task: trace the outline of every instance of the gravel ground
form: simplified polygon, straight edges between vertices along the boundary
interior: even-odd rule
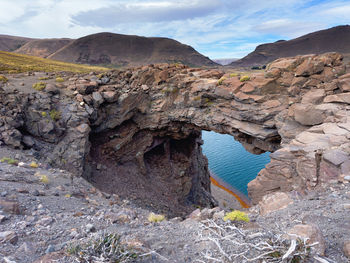
[[[37,168],[32,168],[27,165],[36,160],[30,151],[18,151],[0,145],[0,158],[10,157],[25,163],[18,166],[0,162],[0,262],[51,262],[55,256],[60,257],[56,262],[80,262],[67,253],[67,249],[76,244],[86,243],[90,240],[98,238],[105,233],[115,233],[120,235],[122,244],[132,246],[134,251],[141,256],[128,262],[249,262],[243,256],[237,257],[232,256],[243,249],[244,244],[258,244],[265,241],[282,242],[276,238],[285,234],[287,230],[297,224],[316,224],[320,229],[325,239],[326,247],[325,259],[329,262],[348,262],[342,251],[343,243],[350,238],[350,193],[349,184],[335,184],[334,187],[313,192],[305,196],[296,193],[292,195],[294,203],[287,208],[263,216],[259,216],[259,205],[249,210],[250,223],[232,223],[221,220],[224,212],[217,208],[210,210],[195,211],[187,218],[171,218],[158,223],[151,223],[148,219],[150,212],[137,206],[128,200],[123,200],[116,195],[111,196],[100,192],[81,178],[74,178],[67,172],[57,169],[48,169],[43,163]],[[227,229],[236,235],[236,246],[223,244],[222,250],[231,253],[231,261],[227,260],[211,237],[218,234],[218,229]],[[250,249],[245,256],[252,258],[260,256],[258,250]],[[80,260],[81,262],[105,262],[109,261],[86,261]],[[250,262],[263,262],[261,258]],[[308,262],[319,262],[312,258]],[[284,262],[279,260],[266,262]]]

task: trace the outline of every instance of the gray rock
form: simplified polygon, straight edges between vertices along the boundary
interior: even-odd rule
[[[87,232],[96,232],[96,229],[94,225],[92,224],[87,224],[85,228]]]
[[[49,245],[45,251],[46,254],[48,254],[56,251],[55,246],[51,245]]]
[[[349,157],[347,153],[343,151],[336,149],[332,150],[329,150],[324,153],[323,156],[324,159],[337,166],[341,164],[347,160],[348,160]]]

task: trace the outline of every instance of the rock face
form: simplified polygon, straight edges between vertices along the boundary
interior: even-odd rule
[[[232,135],[250,151],[256,153],[271,151],[271,161],[249,185],[248,192],[255,204],[266,194],[278,191],[305,190],[337,180],[340,175],[349,173],[349,136],[350,128],[349,105],[346,99],[350,78],[339,54],[331,53],[317,56],[312,55],[276,60],[268,66],[265,73],[251,74],[250,80],[241,82],[239,78],[216,70],[191,69],[184,66],[160,64],[107,73],[103,75],[72,76],[58,94],[42,91],[20,92],[11,90],[9,84],[0,92],[0,140],[14,147],[24,147],[24,135],[32,137],[34,150],[53,165],[64,167],[113,192],[127,193],[139,200],[159,200],[170,209],[177,210],[189,204],[209,205],[214,203],[210,195],[210,184],[206,158],[201,153],[200,131],[204,129]],[[326,98],[342,95],[342,101]]]

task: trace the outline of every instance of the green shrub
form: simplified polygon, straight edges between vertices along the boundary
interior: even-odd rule
[[[0,82],[4,83],[8,82],[8,80],[5,76],[1,75],[0,76]]]
[[[232,77],[237,77],[238,75],[238,73],[232,73],[229,75],[232,79]]]
[[[222,85],[223,81],[226,80],[226,77],[222,77],[218,80],[217,85]]]
[[[240,81],[242,82],[249,81],[250,80],[250,76],[244,75],[245,76],[241,76]]]
[[[238,210],[234,210],[234,211],[227,213],[226,214],[223,219],[224,219],[224,221],[230,220],[231,221],[241,221],[248,222],[250,221],[248,215],[244,212]]]
[[[61,117],[61,112],[54,109],[50,111],[49,114],[52,120],[54,121],[58,121]]]
[[[5,157],[1,159],[0,162],[3,163],[5,162],[12,165],[16,165],[18,164],[18,160],[7,157]]]
[[[165,216],[163,215],[158,214],[150,213],[148,217],[148,221],[152,223],[156,222],[160,222],[165,220]]]
[[[41,90],[45,89],[46,85],[47,84],[43,82],[39,82],[32,85],[34,86],[31,87],[34,87],[32,88],[38,91],[43,91]]]
[[[85,243],[77,244],[72,244],[68,246],[67,250],[66,250],[68,254],[76,259],[75,263],[76,262],[92,262],[92,258],[98,259],[102,259],[103,261],[98,260],[98,262],[113,262],[117,263],[126,262],[134,262],[138,255],[133,248],[125,245],[120,241],[120,237],[116,234],[103,234],[101,237],[95,240],[91,240]]]
[[[37,79],[42,80],[48,80],[50,78],[48,77],[40,77]]]
[[[55,81],[60,83],[65,81],[64,80],[62,77],[61,77],[57,77]]]

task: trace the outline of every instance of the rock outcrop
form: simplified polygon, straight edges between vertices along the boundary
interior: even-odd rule
[[[248,192],[254,203],[258,202],[263,196],[271,192],[296,190],[303,191],[338,179],[343,175],[349,175],[350,124],[348,95],[350,76],[342,62],[342,56],[334,52],[323,55],[312,55],[276,60],[268,66],[265,73],[252,74],[248,80],[242,82],[239,77],[215,70],[191,69],[181,65],[160,64],[120,71],[114,71],[101,75],[71,76],[59,90],[59,94],[42,91],[19,92],[11,88],[11,79],[0,93],[0,140],[15,147],[31,147],[37,151],[38,155],[48,159],[51,164],[69,169],[79,175],[83,175],[98,186],[113,191],[130,194],[140,200],[160,200],[173,211],[189,204],[209,205],[214,203],[210,195],[210,184],[206,158],[201,153],[200,130],[209,130],[232,135],[250,151],[256,153],[271,151],[271,161],[249,185]],[[33,141],[33,146],[28,145],[28,135]]]

